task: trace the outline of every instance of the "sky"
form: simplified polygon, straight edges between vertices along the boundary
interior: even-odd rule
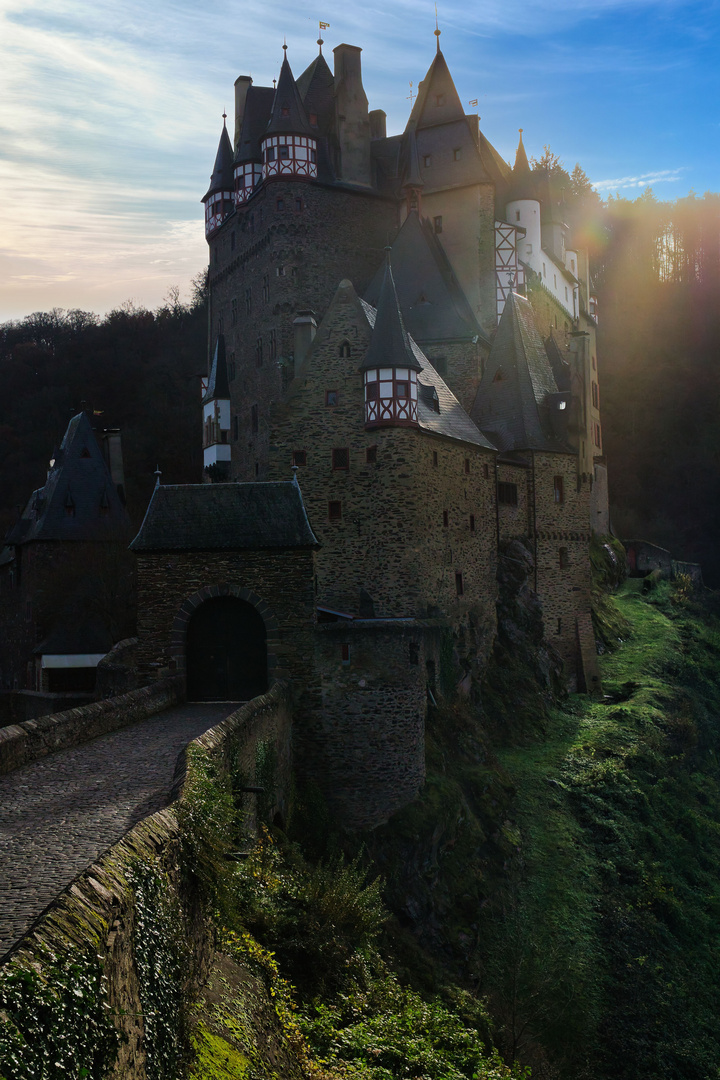
[[[104,313],[127,302],[155,309],[174,285],[185,299],[207,260],[201,198],[207,188],[226,109],[232,138],[233,84],[238,74],[251,74],[256,84],[270,85],[279,72],[284,37],[291,66],[297,77],[317,53],[318,19],[329,23],[323,49],[332,67],[332,47],[342,42],[362,46],[363,79],[370,107],[388,113],[388,135],[404,129],[413,94],[435,52],[435,4],[421,0],[391,0],[309,7],[286,0],[152,0],[0,0],[0,322],[56,307]],[[650,184],[659,200],[720,189],[720,1],[691,3],[658,0],[487,0],[471,3],[439,1],[440,43],[467,112],[480,112],[482,130],[506,160],[513,161],[520,126],[529,155],[540,156],[547,143],[570,171],[578,161],[604,197],[614,192],[633,199]]]

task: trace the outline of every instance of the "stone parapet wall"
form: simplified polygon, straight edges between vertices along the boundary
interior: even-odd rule
[[[175,809],[171,806],[143,820],[63,891],[20,942],[3,959],[0,973],[33,969],[41,975],[49,957],[73,959],[88,955],[98,955],[105,975],[105,1003],[120,1035],[118,1053],[107,1080],[147,1080],[148,1049],[142,1002],[143,986],[134,944],[138,913],[133,877],[138,861],[156,866],[169,885],[169,901],[182,911],[185,932],[190,945],[190,964],[185,976],[190,997],[207,973],[214,943],[210,926],[205,919],[197,894],[181,871],[182,834]],[[285,806],[290,792],[290,733],[293,708],[288,684],[277,682],[267,694],[256,697],[189,745],[208,752],[219,770],[239,769],[250,785],[255,781],[255,763],[260,742],[273,747],[275,754],[274,793],[269,805]],[[193,767],[192,752],[183,752],[178,761],[172,795],[181,801]]]
[[[61,749],[79,744],[150,716],[184,699],[185,689],[184,678],[172,677],[117,697],[0,728],[0,774],[4,774]]]

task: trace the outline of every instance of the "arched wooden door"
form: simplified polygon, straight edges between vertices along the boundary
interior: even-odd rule
[[[189,701],[246,701],[267,690],[267,661],[266,630],[262,618],[251,604],[231,596],[210,598],[198,608],[189,622],[187,634],[187,695]]]

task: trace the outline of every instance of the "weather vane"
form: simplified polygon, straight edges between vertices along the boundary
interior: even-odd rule
[[[411,103],[411,109],[414,98],[413,89],[413,83],[411,80],[409,84],[410,88],[410,93],[407,97],[407,99],[409,99]]]
[[[436,28],[434,32],[437,42],[437,51],[440,52],[439,45],[439,40],[441,33],[439,28],[438,21],[437,4],[435,4],[435,12]]]

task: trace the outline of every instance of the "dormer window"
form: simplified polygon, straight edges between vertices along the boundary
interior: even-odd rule
[[[432,156],[429,154],[423,156],[423,167],[428,168],[431,166]]]
[[[290,113],[290,111],[289,106],[285,105],[284,104],[281,108],[281,115],[284,117],[289,117]]]
[[[365,391],[365,424],[370,425],[386,423],[401,424],[417,424],[417,374],[413,369],[399,368],[370,369],[364,373]]]
[[[462,148],[455,148],[453,151],[453,160],[456,161],[461,160]]]
[[[318,117],[316,113],[309,113],[309,121],[311,126],[317,127],[318,123]]]
[[[87,447],[83,447],[80,456],[83,459],[89,459],[91,456],[89,449]]]
[[[445,94],[436,94],[436,107],[441,107],[445,105]]]

